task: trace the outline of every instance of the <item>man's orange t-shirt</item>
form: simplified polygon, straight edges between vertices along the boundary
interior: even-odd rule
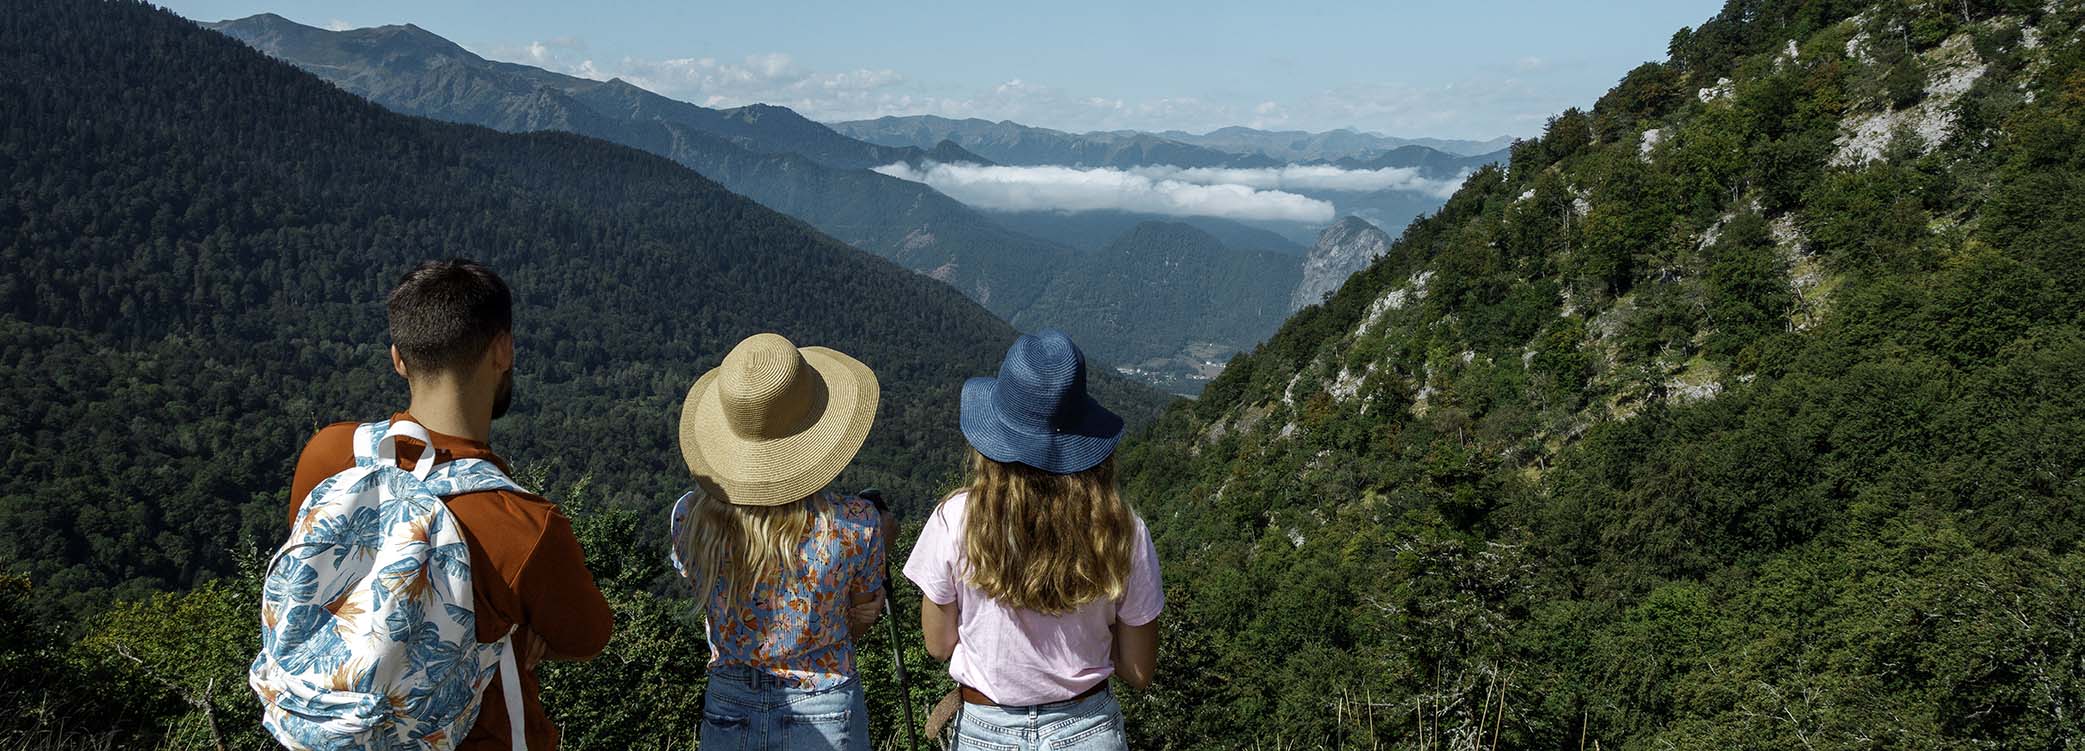
[[[517,623],[516,646],[525,645],[524,631],[543,641],[548,659],[587,659],[599,653],[610,639],[613,615],[594,581],[569,521],[550,500],[528,493],[489,491],[458,495],[444,500],[461,528],[470,552],[478,641],[495,642]],[[308,442],[299,459],[292,486],[289,516],[292,526],[304,498],[323,480],[353,466],[355,422],[342,422],[324,428]],[[511,733],[497,673],[484,696],[478,720],[458,749],[510,749]],[[543,710],[535,668],[525,664],[520,668],[529,749],[556,749],[560,734]],[[464,458],[487,459],[508,473],[512,469],[484,443],[430,431],[437,463]],[[398,452],[402,467],[412,469],[422,447],[418,442],[402,438]],[[411,415],[400,412],[392,420],[411,420]]]

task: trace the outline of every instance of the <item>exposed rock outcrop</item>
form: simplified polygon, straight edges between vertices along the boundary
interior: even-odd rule
[[[1357,217],[1349,216],[1321,232],[1316,244],[1310,251],[1304,263],[1301,280],[1292,297],[1291,310],[1297,310],[1322,300],[1324,296],[1340,287],[1348,277],[1388,251],[1392,239],[1377,227]]]

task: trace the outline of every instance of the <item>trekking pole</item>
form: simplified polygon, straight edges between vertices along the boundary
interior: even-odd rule
[[[893,656],[894,672],[900,695],[910,751],[919,751],[919,742],[914,711],[909,691],[909,683],[903,652],[900,646],[900,633],[892,601],[889,571],[891,566],[886,555],[884,571],[886,577],[884,615],[888,625],[890,646]],[[859,492],[858,497],[868,500],[878,509],[879,516],[895,520],[890,516],[880,489],[870,488]],[[885,530],[887,535],[895,535],[896,529]],[[891,537],[886,535],[886,548]]]
[[[919,742],[913,707],[910,699],[908,678],[902,651],[899,645],[899,632],[893,608],[887,595],[885,605],[885,614],[889,624],[890,639],[894,660],[896,678],[900,692],[910,751],[919,751]]]

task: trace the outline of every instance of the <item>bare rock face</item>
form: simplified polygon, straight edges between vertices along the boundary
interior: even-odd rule
[[[1301,281],[1292,296],[1291,311],[1320,302],[1326,295],[1339,288],[1347,278],[1387,252],[1392,239],[1377,227],[1357,217],[1349,216],[1322,231],[1316,244],[1310,251],[1304,264]]]

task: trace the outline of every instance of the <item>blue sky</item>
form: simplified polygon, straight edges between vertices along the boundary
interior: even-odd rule
[[[758,102],[782,104],[824,121],[909,113],[999,119],[1075,131],[1123,128],[1203,131],[1228,125],[1311,130],[1351,127],[1405,137],[1486,138],[1537,133],[1545,117],[1567,107],[1588,105],[1631,67],[1660,58],[1673,31],[1712,17],[1722,0],[1616,0],[1471,2],[1397,1],[1331,3],[1212,0],[1154,0],[1132,3],[1062,0],[1005,8],[992,3],[733,2],[654,0],[615,3],[442,1],[170,0],[172,10],[204,22],[271,11],[313,26],[357,27],[410,22],[448,38],[482,55],[596,78],[621,77],[664,94],[716,107]]]

